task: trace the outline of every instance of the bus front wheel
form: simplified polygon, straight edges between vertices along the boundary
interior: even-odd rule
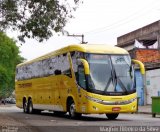
[[[109,120],[113,120],[117,118],[119,114],[120,113],[116,113],[112,114],[106,114],[106,115]]]
[[[69,107],[69,114],[71,118],[76,118],[81,117],[81,113],[76,113],[75,104],[73,100],[71,102],[70,100]]]

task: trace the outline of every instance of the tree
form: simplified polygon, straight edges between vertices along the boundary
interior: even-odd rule
[[[0,32],[0,96],[4,96],[4,91],[6,91],[10,90],[14,88],[15,74],[15,69],[16,65],[24,60],[24,58],[19,55],[19,49],[16,45],[15,41],[6,36],[4,33]]]
[[[41,42],[45,39],[47,39],[53,35],[53,32],[62,32],[63,34],[64,30],[63,29],[69,19],[73,17],[72,12],[75,11],[78,6],[80,2],[80,0],[70,0],[70,4],[67,0],[1,0],[0,3],[0,30],[3,31],[7,29],[17,30],[20,31],[19,37],[18,37],[20,41],[25,42],[25,38],[32,38],[36,39]]]

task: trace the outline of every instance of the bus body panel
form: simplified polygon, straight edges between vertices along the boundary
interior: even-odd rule
[[[27,99],[30,97],[32,98],[33,106],[33,108],[37,109],[48,110],[62,111],[66,111],[66,103],[67,97],[73,96],[71,97],[76,98],[76,94],[77,92],[72,79],[71,78],[59,75],[59,76],[54,77],[54,76],[42,78],[28,80],[24,81],[20,81],[16,82],[16,106],[22,108],[23,106],[22,102],[24,97]]]
[[[87,99],[87,96],[106,101],[123,101],[138,97],[136,93],[130,95],[120,96],[108,96],[90,93],[82,89],[81,89],[79,93],[76,87],[75,89],[75,84],[71,82],[73,81],[73,80],[66,77],[58,76],[60,77],[51,77],[36,79],[31,80],[33,81],[22,81],[18,83],[17,81],[16,86],[16,106],[22,108],[23,97],[26,97],[27,100],[30,96],[32,98],[33,106],[36,109],[46,110],[63,111],[67,111],[66,100],[67,102],[67,97],[73,97],[76,105],[76,110],[78,111],[76,112],[89,114],[90,113],[98,114],[107,113],[114,113],[120,112],[118,113],[131,112],[136,112],[137,108],[137,100],[129,104],[123,105],[104,105]],[[114,111],[111,109],[115,107],[120,107],[120,111]]]

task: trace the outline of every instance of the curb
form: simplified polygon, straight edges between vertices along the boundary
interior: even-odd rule
[[[137,114],[152,114],[152,112],[137,112]]]

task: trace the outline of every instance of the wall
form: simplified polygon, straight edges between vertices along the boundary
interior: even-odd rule
[[[156,62],[154,63],[160,62],[160,54],[159,50],[154,49],[156,50],[148,49],[136,49],[135,52],[135,59],[139,60],[144,63],[145,63]]]
[[[125,44],[134,42],[135,39],[138,39],[142,37],[142,38],[145,37],[149,36],[149,37],[148,39],[157,38],[158,35],[159,37],[160,25],[160,21],[156,21],[156,22],[150,24],[138,29],[123,35],[118,37],[117,40],[117,45],[121,47],[122,46],[127,45]]]
[[[158,91],[160,91],[160,69],[153,69],[155,70],[150,70],[146,71],[146,82],[147,96],[147,104],[151,104],[152,102],[151,97],[154,96],[158,96]]]

